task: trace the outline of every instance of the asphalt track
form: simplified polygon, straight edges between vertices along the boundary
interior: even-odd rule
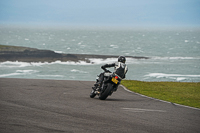
[[[90,98],[89,95],[92,86],[94,82],[88,81],[67,81],[61,80],[19,79],[10,79],[0,78],[0,133],[38,133],[49,132],[84,133],[91,133],[95,132],[104,133],[147,133],[200,133],[200,110],[183,107],[140,96],[126,91],[121,87],[111,96],[106,100],[102,101],[95,97],[94,99]]]

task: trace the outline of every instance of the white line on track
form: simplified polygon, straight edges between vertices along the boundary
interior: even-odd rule
[[[147,109],[133,108],[121,108],[126,111],[137,112],[167,112],[164,110],[157,110]]]

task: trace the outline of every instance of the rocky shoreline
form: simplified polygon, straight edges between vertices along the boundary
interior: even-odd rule
[[[109,58],[116,58],[119,56],[113,55],[99,55],[81,54],[65,54],[57,53],[53,51],[49,50],[41,50],[34,48],[23,47],[15,46],[0,45],[0,62],[10,61],[14,61],[31,62],[53,62],[58,60],[63,61],[72,61],[77,62],[82,61],[91,62],[87,59],[90,58],[100,58],[104,59]],[[150,59],[147,57],[129,56],[125,56],[127,57],[137,59]]]

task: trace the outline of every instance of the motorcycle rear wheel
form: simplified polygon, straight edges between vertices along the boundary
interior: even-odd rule
[[[106,89],[105,88],[105,92],[104,90],[99,96],[100,101],[101,100],[105,100],[111,93],[112,89],[113,89],[112,84],[108,83],[108,85]]]

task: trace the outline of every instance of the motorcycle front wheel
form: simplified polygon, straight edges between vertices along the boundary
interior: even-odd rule
[[[90,94],[90,98],[94,98],[96,95],[94,90],[92,90]]]

